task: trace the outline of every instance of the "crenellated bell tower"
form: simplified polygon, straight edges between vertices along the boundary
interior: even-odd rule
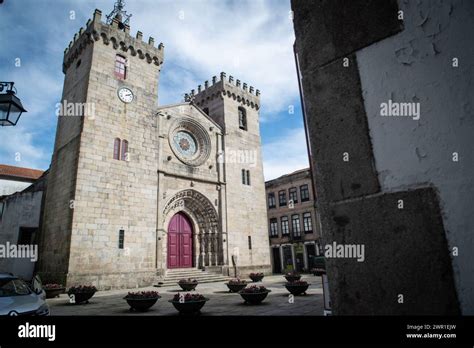
[[[156,252],[154,243],[156,239],[157,123],[154,111],[157,107],[159,74],[163,63],[164,48],[162,44],[156,45],[152,36],[145,43],[139,30],[134,37],[130,35],[130,27],[121,14],[117,13],[104,24],[100,10],[95,10],[92,20],[88,21],[85,28],[81,28],[64,52],[63,70],[65,77],[60,111],[44,209],[38,269],[48,281],[60,282],[68,286],[78,283],[92,283],[103,289],[113,287],[133,287],[150,284],[155,274]]]
[[[218,155],[224,166],[224,179],[226,186],[228,248],[229,258],[237,256],[237,262],[240,272],[245,273],[247,269],[252,272],[261,271],[266,273],[270,272],[270,263],[268,229],[265,191],[259,122],[260,98],[260,91],[240,80],[221,72],[219,81],[215,75],[210,82],[205,80],[204,86],[199,85],[197,89],[185,95],[185,99],[191,100],[223,128],[224,132],[222,150]]]

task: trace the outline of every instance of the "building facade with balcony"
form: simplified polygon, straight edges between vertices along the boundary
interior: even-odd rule
[[[280,273],[293,270],[301,272],[313,268],[314,258],[320,254],[320,225],[314,205],[315,199],[313,191],[310,169],[308,167],[266,182],[267,208],[272,267],[273,273]]]

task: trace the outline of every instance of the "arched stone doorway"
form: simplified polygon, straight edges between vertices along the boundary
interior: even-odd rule
[[[168,251],[167,264],[169,269],[176,268],[189,268],[193,266],[193,230],[191,220],[182,212],[177,212],[171,219],[168,226]]]
[[[167,229],[170,222],[177,213],[183,213],[189,220],[192,226],[193,231],[192,235],[193,257],[193,267],[202,268],[209,266],[217,266],[224,265],[224,255],[223,238],[220,227],[218,214],[214,207],[207,197],[195,190],[189,189],[178,192],[167,201],[163,210],[164,222],[164,227],[168,233]],[[165,244],[164,249],[167,257],[169,248]],[[164,240],[167,243],[169,237]],[[170,268],[168,264],[166,268]]]

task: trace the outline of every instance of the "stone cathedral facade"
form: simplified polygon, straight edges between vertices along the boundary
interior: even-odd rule
[[[102,22],[100,10],[96,10],[92,19],[77,33],[64,54],[63,70],[65,77],[62,99],[64,105],[70,103],[88,105],[82,117],[59,116],[56,137],[44,204],[40,245],[40,257],[37,268],[44,278],[63,282],[67,285],[90,283],[101,289],[148,286],[165,276],[168,270],[178,268],[197,268],[234,276],[235,269],[241,275],[259,271],[270,273],[270,263],[264,180],[263,175],[259,126],[260,92],[223,73],[186,95],[184,103],[158,107],[158,82],[164,56],[163,44],[155,45],[153,38],[143,42],[141,31],[132,37],[128,26],[115,17],[110,25]]]

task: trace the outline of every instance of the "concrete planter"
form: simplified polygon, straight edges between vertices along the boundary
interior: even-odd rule
[[[178,284],[181,288],[184,291],[188,291],[195,290],[196,286],[197,288],[198,283],[191,282],[193,283],[178,283]]]
[[[154,305],[160,297],[159,295],[158,297],[152,298],[130,298],[124,297],[124,298],[132,309],[140,312],[144,312],[146,311]]]
[[[263,292],[253,293],[243,293],[241,290],[239,293],[246,303],[254,305],[256,304],[260,304],[267,296],[271,291],[272,290],[267,290]]]
[[[227,287],[228,287],[230,292],[236,293],[245,288],[248,285],[245,283],[236,283],[234,284],[226,283]]]
[[[285,284],[286,289],[292,294],[294,295],[298,295],[302,294],[306,295],[306,291],[308,288],[310,284],[301,285],[299,284],[293,284],[290,282]]]
[[[199,301],[195,301],[179,302],[180,301],[169,300],[173,305],[179,312],[181,314],[199,314],[202,308],[209,299],[205,297],[205,299]]]

